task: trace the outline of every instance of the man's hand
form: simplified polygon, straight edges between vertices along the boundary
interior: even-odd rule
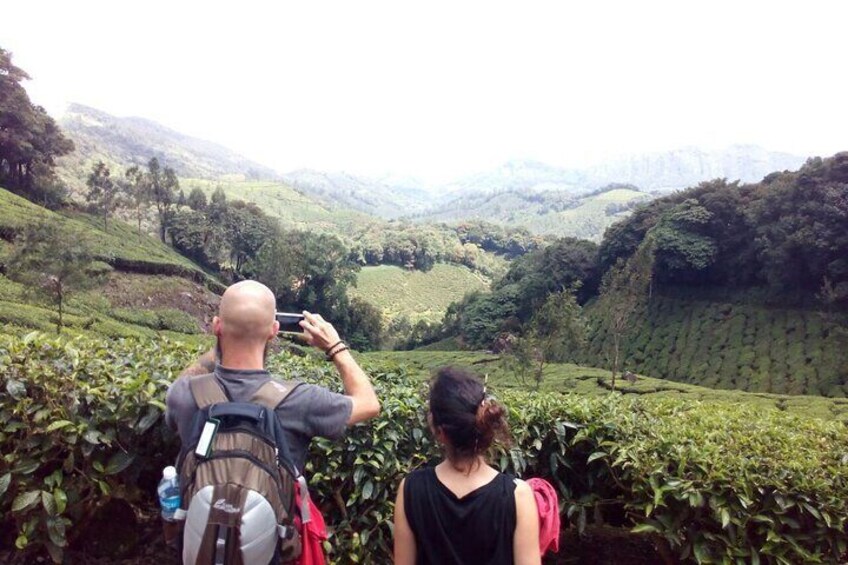
[[[307,311],[303,311],[305,319],[300,322],[300,326],[304,329],[306,342],[311,345],[325,352],[331,347],[337,344],[340,340],[339,334],[335,329],[332,324],[324,320],[320,314],[313,314]]]
[[[352,399],[352,409],[348,422],[349,426],[375,417],[379,414],[380,404],[368,377],[358,364],[349,350],[345,349],[333,355],[332,360],[341,377],[346,395]],[[319,315],[304,311],[304,320],[300,322],[300,326],[304,329],[306,342],[318,348],[326,353],[329,348],[333,347],[341,341],[338,333],[333,326]]]

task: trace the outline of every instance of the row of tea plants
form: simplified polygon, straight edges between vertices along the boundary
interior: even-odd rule
[[[508,407],[515,442],[493,453],[493,463],[519,476],[547,476],[559,489],[565,527],[585,528],[587,522],[602,521],[649,536],[684,559],[705,563],[760,563],[837,562],[846,555],[848,503],[848,431],[843,424],[737,403],[702,403],[674,398],[588,397],[503,390],[498,396]],[[46,551],[58,562],[97,508],[116,497],[147,508],[155,504],[154,483],[162,467],[173,461],[175,437],[164,429],[162,413],[166,387],[199,350],[171,341],[60,339],[32,333],[26,337],[0,339],[0,499],[1,543],[16,546],[21,551]],[[339,562],[382,563],[389,561],[393,502],[399,480],[412,469],[432,462],[439,455],[425,425],[426,386],[407,376],[403,367],[387,363],[368,367],[384,406],[378,419],[352,429],[343,442],[313,441],[309,467],[313,496],[320,502],[333,533],[327,545],[331,558]],[[284,353],[272,359],[272,368],[282,375],[340,387],[331,367],[313,357]]]

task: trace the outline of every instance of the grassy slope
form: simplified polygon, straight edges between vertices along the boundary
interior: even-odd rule
[[[160,297],[170,295],[162,290],[165,286],[175,290],[169,294],[190,293],[201,294],[208,298],[212,295],[197,284],[183,278],[161,275],[130,275],[111,273],[108,284],[72,299],[68,305],[67,322],[71,332],[92,332],[115,336],[147,335],[152,337],[159,330],[190,334],[200,332],[201,325],[197,315],[188,314],[175,304],[162,305]],[[97,255],[109,263],[144,265],[146,270],[183,273],[201,280],[209,280],[199,267],[156,239],[144,234],[138,235],[133,227],[121,221],[110,221],[106,232],[100,219],[81,213],[52,212],[0,188],[0,236],[10,239],[28,224],[43,220],[57,223],[82,234],[90,240]],[[35,301],[24,292],[24,287],[0,275],[0,321],[8,332],[54,329],[54,315],[52,306]],[[122,300],[134,295],[145,296],[147,305],[121,305]],[[11,248],[8,242],[0,238],[0,263]],[[108,297],[107,289],[120,281],[121,289]]]
[[[810,396],[794,396],[721,390],[640,376],[634,384],[619,380],[616,388],[623,394],[674,396],[703,401],[745,402],[755,410],[778,409],[809,416],[848,421],[848,399],[832,399]],[[506,372],[500,362],[500,356],[479,352],[437,351],[425,351],[417,350],[405,352],[374,352],[359,355],[363,360],[379,363],[396,363],[404,366],[423,380],[427,379],[435,369],[448,365],[467,367],[481,375],[487,375],[494,388],[532,388],[532,383],[521,383],[513,373]],[[610,373],[604,369],[592,368],[569,364],[549,364],[544,371],[544,378],[541,388],[543,392],[573,393],[587,395],[609,394]]]
[[[363,213],[338,207],[327,206],[299,192],[284,183],[269,181],[258,181],[182,179],[181,186],[187,194],[195,187],[199,187],[210,197],[213,191],[219,186],[223,189],[228,198],[254,202],[268,214],[277,217],[285,227],[305,229],[346,234],[351,232],[354,227],[365,222],[373,222],[374,218]]]
[[[624,367],[656,377],[717,388],[788,394],[818,394],[835,397],[848,396],[848,336],[845,329],[831,324],[820,311],[775,308],[744,301],[744,296],[727,296],[722,300],[710,299],[690,291],[677,291],[675,295],[653,296],[644,323],[636,323],[624,349]],[[590,324],[589,353],[576,359],[584,364],[603,365],[607,362],[603,347],[607,336],[594,324]],[[591,305],[587,310],[591,319]]]
[[[198,266],[158,240],[145,234],[138,235],[133,227],[123,222],[113,220],[109,222],[107,231],[103,230],[102,220],[86,214],[66,212],[60,213],[50,211],[8,191],[0,189],[0,235],[7,239],[28,225],[44,219],[82,233],[91,240],[96,254],[104,258],[115,258],[129,261],[178,266],[192,271],[202,272]]]
[[[584,197],[579,200],[574,207],[557,212],[551,209],[547,203],[509,192],[496,195],[473,195],[468,202],[455,203],[448,209],[444,209],[432,214],[421,217],[419,221],[454,221],[462,219],[481,219],[510,226],[525,228],[536,234],[548,234],[577,237],[599,241],[607,227],[628,213],[624,212],[607,215],[606,207],[611,204],[623,205],[629,202],[650,198],[645,193],[622,188]]]
[[[449,303],[461,299],[468,291],[488,289],[489,281],[464,266],[437,264],[429,272],[411,271],[395,266],[364,267],[357,276],[357,288],[352,289],[352,295],[358,296],[379,308],[388,320],[402,314],[408,315],[413,324],[419,320],[440,321]]]
[[[619,219],[630,213],[628,212],[607,215],[606,207],[611,204],[625,204],[633,200],[642,200],[646,194],[628,189],[616,189],[583,199],[578,207],[559,212],[542,215],[538,220],[531,218],[526,221],[525,227],[536,233],[550,233],[561,236],[570,236],[586,238],[599,242],[606,228]]]

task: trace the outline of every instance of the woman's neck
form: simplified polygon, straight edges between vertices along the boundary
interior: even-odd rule
[[[458,473],[469,475],[483,468],[487,467],[487,462],[483,456],[479,456],[471,458],[458,459],[453,457],[448,456],[445,460],[445,466]]]

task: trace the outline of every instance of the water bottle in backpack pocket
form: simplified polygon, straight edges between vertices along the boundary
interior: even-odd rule
[[[260,565],[289,561],[301,556],[301,539],[294,518],[301,515],[294,496],[298,488],[305,492],[305,481],[291,459],[282,429],[274,409],[290,391],[286,384],[270,381],[259,389],[251,402],[229,402],[213,374],[194,378],[189,382],[198,408],[189,442],[183,446],[178,460],[182,509],[185,513],[183,540],[183,563],[256,564]]]
[[[163,475],[158,485],[157,491],[161,510],[161,514],[163,522],[163,531],[166,544],[175,548],[178,543],[180,524],[177,522],[176,515],[180,508],[181,504],[181,499],[178,479],[176,469],[172,466],[168,466],[163,469]]]

